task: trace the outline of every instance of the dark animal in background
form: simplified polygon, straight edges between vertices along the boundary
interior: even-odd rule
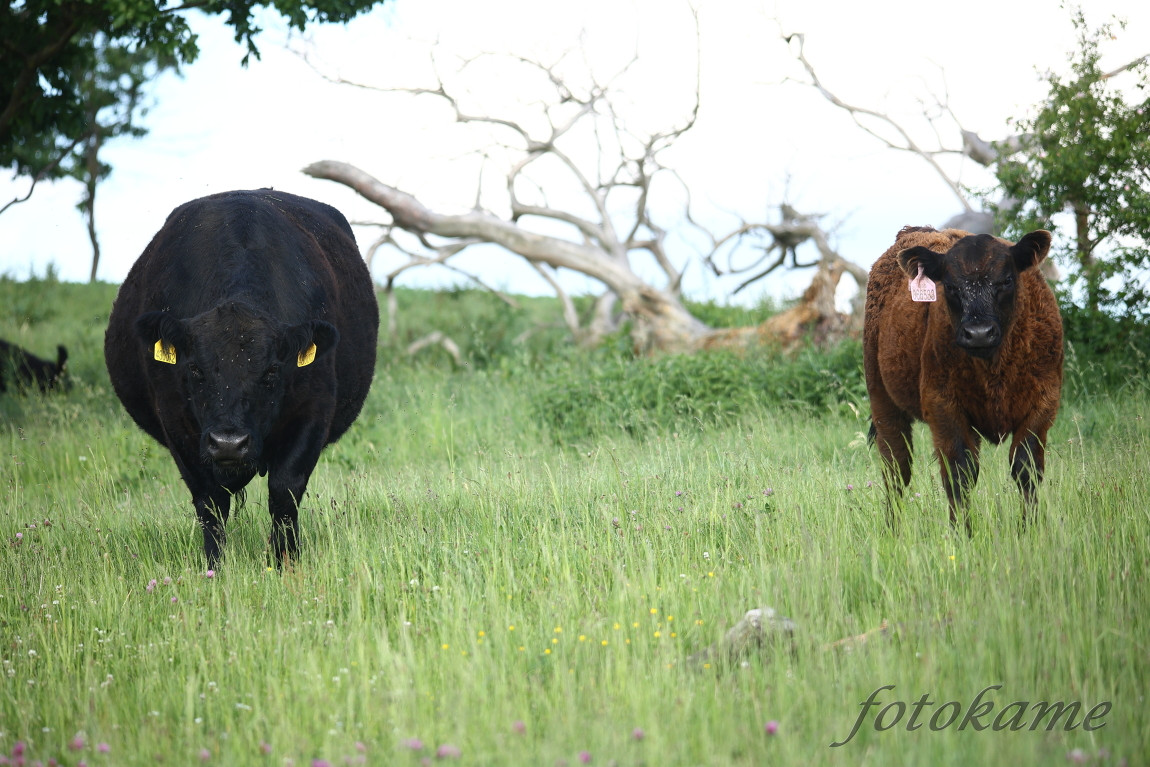
[[[334,208],[313,200],[267,189],[221,193],[188,202],[175,209],[129,272],[114,303],[105,340],[105,360],[116,394],[137,424],[169,449],[190,492],[203,533],[208,568],[217,567],[232,496],[241,492],[257,473],[268,477],[272,555],[278,560],[298,554],[298,507],[323,447],[338,440],[357,417],[370,387],[376,355],[378,309],[373,285],[347,220]]]
[[[1063,342],[1061,318],[1054,293],[1036,267],[1048,254],[1052,235],[1042,230],[1029,233],[1016,244],[985,234],[973,235],[961,230],[936,231],[928,227],[905,227],[872,268],[867,286],[864,337],[864,367],[872,414],[871,432],[884,463],[888,489],[902,490],[911,477],[911,425],[916,418],[929,424],[949,503],[951,523],[977,479],[981,439],[997,443],[1010,438],[1010,469],[1024,499],[1023,520],[1044,472],[1046,437],[1058,411],[1063,373]],[[913,301],[909,282],[927,292]],[[936,301],[924,300],[938,287]]]
[[[66,348],[62,345],[57,346],[57,359],[54,363],[35,356],[19,346],[0,339],[0,392],[7,392],[10,388],[16,390],[29,389],[34,386],[47,393],[63,383],[68,355]]]

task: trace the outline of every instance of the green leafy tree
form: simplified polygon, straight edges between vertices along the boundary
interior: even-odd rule
[[[152,50],[149,46],[122,45],[110,43],[98,34],[94,40],[93,66],[75,74],[83,102],[87,132],[60,165],[61,171],[79,180],[84,187],[84,195],[78,207],[85,218],[93,251],[90,281],[95,281],[100,258],[100,251],[96,228],[96,198],[99,185],[111,172],[112,168],[100,159],[100,152],[106,142],[119,136],[141,137],[147,132],[139,123],[147,111],[144,99],[144,86],[168,68],[178,69],[177,59],[165,52]]]
[[[34,178],[59,178],[68,174],[66,158],[93,133],[94,125],[91,120],[92,91],[86,88],[86,74],[100,67],[101,50],[116,50],[132,55],[151,56],[153,62],[171,61],[175,67],[193,62],[198,54],[196,37],[187,23],[186,14],[193,9],[211,15],[224,15],[238,42],[246,44],[247,56],[260,54],[254,40],[260,30],[254,16],[258,8],[275,9],[293,28],[302,29],[311,22],[346,22],[384,0],[191,0],[183,4],[159,0],[8,0],[0,4],[0,166]]]
[[[1079,48],[1072,56],[1069,76],[1046,75],[1050,94],[1034,115],[1015,122],[1022,136],[1021,151],[999,159],[995,173],[1004,193],[1018,204],[999,210],[1007,236],[1017,236],[1041,225],[1054,230],[1062,261],[1069,265],[1072,284],[1090,312],[1105,312],[1141,318],[1150,312],[1150,298],[1145,281],[1150,255],[1150,57],[1143,57],[1108,73],[1100,68],[1100,44],[1114,35],[1113,23],[1089,30],[1080,8],[1072,17],[1079,36]]]

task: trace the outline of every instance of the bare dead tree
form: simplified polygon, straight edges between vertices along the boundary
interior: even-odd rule
[[[910,127],[877,110],[848,103],[825,85],[804,52],[804,34],[783,35],[784,42],[790,44],[798,61],[805,70],[810,85],[836,107],[847,112],[858,126],[893,150],[911,152],[923,159],[955,194],[963,210],[943,223],[943,227],[956,228],[978,233],[998,234],[994,213],[984,208],[975,208],[963,186],[941,164],[940,159],[948,155],[964,157],[986,168],[991,168],[1001,159],[1021,151],[1032,136],[1024,133],[1012,135],[993,141],[985,140],[973,131],[966,129],[949,105],[946,94],[932,96],[930,102],[924,100],[922,114],[935,138],[935,144],[928,146],[914,140]],[[1136,58],[1102,75],[1101,79],[1105,80],[1135,69],[1150,58],[1150,53]],[[1057,281],[1061,276],[1052,259],[1046,259],[1040,267],[1048,279]],[[1014,199],[1002,199],[994,206],[1001,210],[1017,204]]]
[[[451,86],[437,69],[432,87],[382,88],[329,76],[335,82],[379,93],[434,99],[449,106],[457,123],[487,127],[507,154],[502,215],[483,205],[478,193],[471,211],[445,214],[348,162],[321,161],[304,168],[306,174],[346,185],[390,214],[380,237],[367,253],[369,259],[385,245],[408,259],[388,276],[386,288],[406,269],[427,264],[449,265],[450,260],[471,247],[491,242],[523,258],[551,286],[561,303],[564,322],[579,343],[594,346],[628,319],[637,350],[687,350],[777,336],[764,330],[740,334],[714,330],[693,316],[682,302],[681,285],[686,263],[677,263],[666,248],[667,230],[658,220],[652,198],[676,185],[687,199],[681,219],[696,226],[690,215],[690,195],[680,176],[663,160],[669,149],[695,126],[700,105],[698,71],[691,103],[680,121],[665,130],[639,130],[619,105],[615,84],[637,61],[636,57],[605,82],[587,70],[573,76],[566,54],[547,64],[516,56],[513,63],[539,74],[549,87],[548,94],[528,118],[471,109],[464,89]],[[822,254],[816,264],[828,274],[848,272],[865,282],[865,273],[833,252],[815,217],[796,215],[793,221],[777,224],[745,224],[732,234],[709,237],[714,251],[735,246],[748,234],[769,235],[791,251],[807,239],[820,245]],[[604,287],[584,317],[559,278],[563,269],[590,276]],[[832,285],[829,309],[824,300],[808,325],[849,326],[834,310]],[[640,258],[661,276],[657,282],[641,275]],[[776,339],[788,343],[812,329],[793,326],[790,337]],[[401,232],[412,246],[399,243]]]
[[[808,84],[836,107],[846,112],[861,129],[892,149],[911,153],[919,157],[930,166],[955,196],[963,210],[943,225],[992,234],[994,227],[993,213],[973,204],[966,189],[944,166],[942,160],[946,157],[965,157],[984,167],[991,167],[1001,155],[1018,151],[1026,137],[1021,135],[1010,136],[997,141],[987,141],[973,131],[965,129],[950,106],[945,87],[942,94],[932,93],[923,103],[922,117],[933,140],[930,144],[915,136],[921,132],[881,111],[848,102],[825,85],[804,51],[805,35],[800,32],[782,36],[806,72]]]

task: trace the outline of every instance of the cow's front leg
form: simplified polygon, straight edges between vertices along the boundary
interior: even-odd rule
[[[198,445],[191,437],[176,441],[171,452],[183,479],[191,494],[198,521],[203,532],[204,550],[208,569],[217,570],[225,543],[225,526],[229,515],[232,493],[215,479],[213,471],[198,460]]]
[[[229,515],[231,494],[222,488],[216,488],[211,491],[194,494],[193,500],[199,523],[203,531],[204,549],[208,570],[216,570],[226,541],[225,526]]]
[[[978,434],[963,422],[950,421],[937,427],[932,421],[931,426],[936,456],[939,462],[942,481],[948,497],[949,516],[952,526],[957,526],[959,510],[963,513],[964,523],[968,536],[973,533],[967,503],[969,491],[977,482],[979,470],[979,453],[981,440]]]
[[[1046,429],[1042,429],[1041,433],[1030,431],[1021,431],[1015,434],[1010,451],[1011,473],[1021,493],[1023,502],[1022,520],[1025,525],[1028,511],[1036,506],[1036,489],[1044,474],[1045,458],[1045,443]]]
[[[887,417],[872,416],[872,425],[868,436],[876,443],[883,467],[883,477],[886,494],[887,519],[889,525],[894,526],[896,519],[896,498],[902,494],[911,477],[913,449],[911,419],[903,413],[892,409]]]
[[[306,480],[301,483],[281,483],[273,484],[269,479],[269,509],[272,521],[269,543],[272,558],[278,566],[287,560],[298,558],[298,510],[299,502],[306,489]]]
[[[325,441],[326,429],[318,427],[300,429],[287,451],[278,451],[277,462],[270,467],[268,476],[269,498],[269,510],[272,522],[271,534],[269,540],[273,559],[279,564],[298,556],[298,515],[299,505],[306,491],[310,476],[316,465]]]

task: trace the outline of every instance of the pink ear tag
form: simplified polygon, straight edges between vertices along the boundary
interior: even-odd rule
[[[919,302],[933,302],[937,299],[935,283],[925,276],[923,267],[920,263],[918,267],[918,272],[917,276],[909,280],[909,285],[912,301]]]

